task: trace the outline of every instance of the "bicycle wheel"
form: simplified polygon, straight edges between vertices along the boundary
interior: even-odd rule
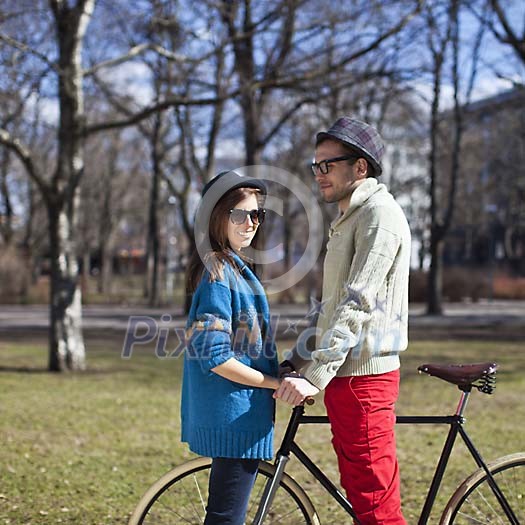
[[[128,523],[130,525],[200,524],[204,522],[208,492],[208,483],[211,466],[211,458],[197,458],[177,467],[165,475],[150,487],[138,504]],[[301,487],[285,473],[264,524],[292,525],[297,524],[319,525],[319,520],[311,502]],[[275,469],[273,465],[261,461],[254,488],[251,494],[246,521],[247,525],[253,521],[266,481],[274,475]]]
[[[486,474],[482,468],[475,472],[460,485],[448,503],[441,518],[440,525],[495,524],[508,524],[509,521],[489,485]],[[518,453],[500,458],[488,464],[489,469],[520,523],[525,525],[525,453]]]

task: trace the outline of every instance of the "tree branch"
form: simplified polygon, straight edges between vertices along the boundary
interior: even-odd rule
[[[0,128],[0,144],[2,144],[6,147],[14,152],[26,169],[28,174],[36,183],[44,196],[46,196],[49,190],[49,188],[47,184],[39,173],[35,165],[34,164],[28,148],[19,140],[15,138],[4,128]]]
[[[317,98],[311,97],[307,97],[299,101],[285,113],[283,113],[278,121],[266,135],[259,142],[258,146],[265,147],[275,135],[295,112],[299,110],[303,105],[317,102]]]
[[[463,132],[463,110],[461,106],[459,95],[460,87],[460,62],[459,58],[460,52],[460,41],[459,36],[460,32],[459,21],[459,0],[451,0],[450,17],[452,53],[452,72],[454,95],[453,93],[454,103],[453,112],[454,134],[452,142],[452,154],[450,174],[450,188],[448,194],[448,201],[443,220],[443,229],[445,233],[449,231],[454,214],[460,164],[461,143]]]
[[[523,62],[525,62],[525,40],[519,38],[513,30],[498,0],[490,0],[491,6],[503,28],[507,37],[508,38],[503,38],[495,29],[491,27],[493,34],[503,43],[509,44],[512,46]]]
[[[122,128],[136,124],[155,113],[174,106],[201,106],[212,105],[223,102],[228,99],[238,95],[238,90],[222,96],[197,99],[193,99],[184,97],[171,97],[150,106],[124,119],[113,121],[92,124],[85,127],[85,136],[102,131],[110,129]]]
[[[58,72],[59,70],[57,64],[51,61],[44,55],[40,53],[26,44],[15,39],[9,36],[4,34],[0,34],[0,41],[4,42],[8,45],[25,53],[29,53],[38,58],[55,71]]]
[[[60,11],[64,8],[63,6],[64,0],[49,0],[49,4],[55,18],[56,20],[60,14]]]
[[[305,74],[284,78],[270,79],[266,81],[261,81],[256,83],[251,87],[261,89],[269,87],[276,88],[284,88],[293,87],[298,83],[309,80],[313,80],[326,75],[333,70],[341,68],[347,64],[365,55],[377,47],[383,42],[398,32],[421,10],[422,2],[418,0],[416,8],[399,21],[399,23],[392,27],[387,31],[377,37],[374,41],[336,63],[309,72]]]
[[[264,90],[270,88],[297,89],[297,84],[323,77],[335,68],[340,68],[364,55],[380,45],[384,41],[400,30],[420,9],[422,0],[419,0],[415,9],[404,17],[399,22],[368,45],[334,64],[321,67],[303,74],[273,78],[252,82],[250,90],[259,89]],[[218,104],[240,95],[240,90],[238,89],[220,96],[191,99],[184,96],[175,96],[154,104],[120,120],[107,122],[95,123],[86,126],[85,131],[86,136],[95,133],[106,130],[127,127],[138,123],[156,112],[175,106],[201,106]],[[229,26],[230,42],[235,42],[246,35],[236,34],[231,19],[232,13],[228,11],[222,14],[224,22]],[[107,62],[94,67],[86,72],[90,74],[109,63]],[[147,48],[143,47],[138,51],[142,52]]]
[[[280,33],[280,49],[276,48],[273,50],[277,52],[277,57],[273,61],[269,58],[268,62],[266,65],[266,77],[276,77],[284,63],[292,48],[292,43],[295,30],[295,16],[297,7],[296,6],[297,2],[294,0],[288,7],[286,14],[283,18]]]
[[[147,51],[153,50],[158,54],[173,61],[181,63],[196,61],[197,60],[191,60],[186,57],[171,52],[159,46],[152,43],[142,43],[144,44],[137,45],[130,49],[126,54],[116,58],[105,61],[95,65],[84,71],[84,76],[90,76],[97,72],[101,69],[116,66],[136,57]]]

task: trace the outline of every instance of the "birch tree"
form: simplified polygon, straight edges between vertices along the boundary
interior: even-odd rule
[[[133,114],[89,123],[85,109],[84,81],[98,71],[119,65],[145,52],[165,52],[151,43],[136,44],[121,55],[84,67],[82,60],[86,31],[95,11],[95,0],[49,0],[49,8],[40,10],[36,22],[32,14],[17,9],[17,3],[12,1],[13,14],[3,16],[0,27],[0,41],[24,54],[37,71],[36,75],[46,76],[50,91],[56,86],[58,113],[56,140],[56,162],[52,174],[44,173],[28,144],[5,128],[0,128],[0,143],[16,155],[42,196],[47,212],[51,267],[49,341],[49,369],[53,371],[82,370],[86,367],[85,348],[82,330],[82,302],[75,236],[80,196],[79,184],[84,172],[84,156],[85,142],[90,135],[101,131],[134,125],[148,117],[175,105],[183,104],[206,105],[217,102],[216,97],[203,97],[192,100],[175,94],[137,109]]]
[[[81,296],[78,284],[78,265],[76,256],[74,232],[76,211],[78,206],[78,184],[83,172],[84,124],[84,107],[81,58],[83,39],[94,8],[95,0],[80,0],[72,6],[61,0],[50,0],[52,22],[49,29],[55,32],[57,51],[56,61],[52,61],[44,54],[33,48],[32,54],[49,68],[57,77],[60,113],[57,135],[57,161],[53,175],[47,179],[34,160],[31,152],[24,143],[4,128],[0,129],[0,142],[16,154],[41,192],[46,205],[50,244],[51,276],[50,292],[49,369],[55,371],[68,369],[80,370],[85,368],[85,350],[81,326]],[[3,40],[15,47],[25,50],[27,45],[4,35]]]

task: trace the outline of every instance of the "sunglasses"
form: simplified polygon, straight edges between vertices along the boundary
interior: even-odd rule
[[[341,156],[327,159],[323,160],[318,163],[312,161],[311,168],[313,173],[316,177],[319,174],[327,175],[329,171],[330,164],[346,160],[356,159],[361,158],[355,155],[344,155],[346,156]]]
[[[229,212],[229,217],[231,222],[235,225],[239,225],[243,224],[246,220],[249,215],[251,222],[255,225],[261,224],[264,222],[266,211],[263,207],[258,209],[249,210],[237,209],[231,209]]]

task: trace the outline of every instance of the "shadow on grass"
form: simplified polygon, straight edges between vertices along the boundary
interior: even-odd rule
[[[86,370],[80,371],[67,371],[63,372],[51,371],[47,368],[24,366],[0,366],[0,373],[31,374],[36,374],[63,377],[70,377],[99,376],[109,375],[117,373],[130,371],[123,368],[116,367],[100,368],[95,368],[91,367]]]
[[[43,374],[52,373],[47,369],[43,368],[25,367],[19,366],[21,367],[11,366],[0,366],[0,373],[4,372],[9,373],[16,373],[39,374]]]

